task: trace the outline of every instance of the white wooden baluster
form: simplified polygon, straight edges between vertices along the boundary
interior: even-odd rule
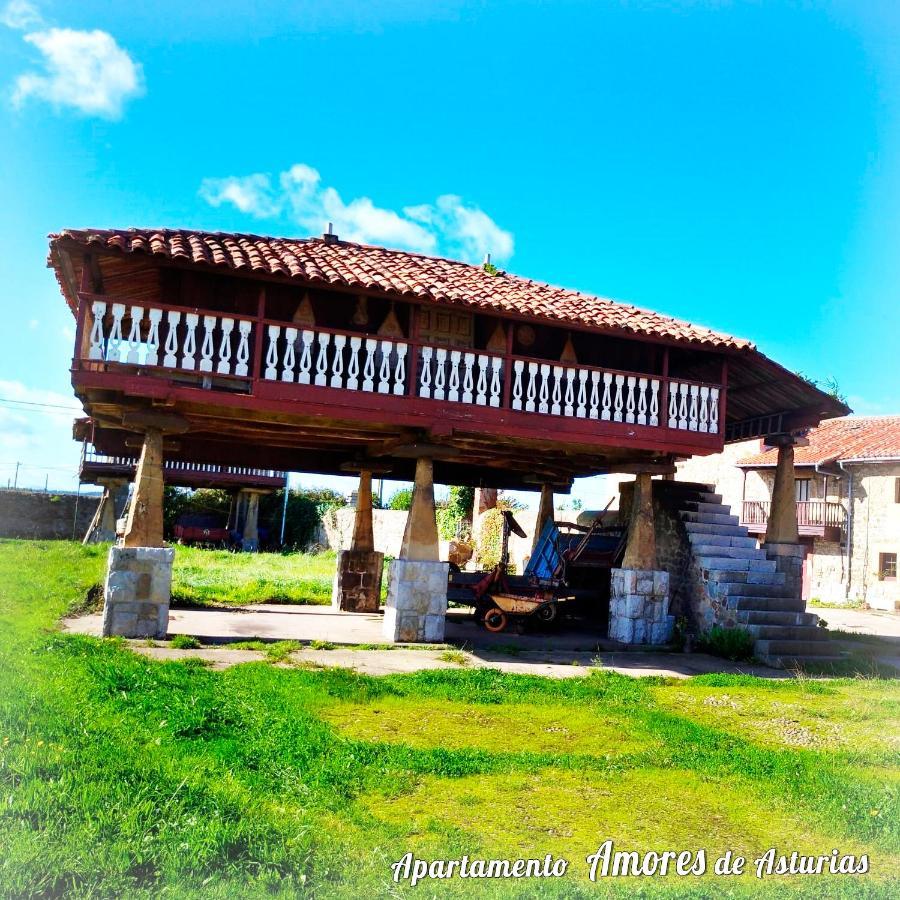
[[[350,339],[350,356],[348,364],[347,377],[347,389],[352,390],[358,390],[359,384],[359,373],[360,369],[359,352],[362,342],[361,338],[353,335]]]
[[[193,370],[195,368],[196,340],[196,330],[199,320],[199,315],[194,313],[185,313],[186,334],[182,349],[182,353],[181,368]]]
[[[709,423],[709,433],[716,434],[719,429],[719,398],[720,392],[718,387],[710,387],[710,394]]]
[[[422,348],[422,363],[419,374],[419,396],[425,398],[431,398],[431,362],[434,348],[426,346]]]
[[[699,427],[699,432],[708,432],[708,427],[709,411],[708,407],[709,395],[709,386],[700,386]]]
[[[607,421],[611,419],[612,415],[612,405],[611,386],[613,378],[612,374],[604,372],[603,375],[604,388],[603,390],[601,419]]]
[[[596,419],[599,417],[600,396],[599,389],[599,379],[600,373],[594,369],[591,373],[591,387],[589,405],[589,418]]]
[[[123,338],[122,329],[122,322],[126,308],[125,304],[115,303],[112,306],[113,321],[108,341],[107,356],[107,360],[115,362],[121,362],[121,347]]]
[[[678,403],[677,399],[678,383],[673,381],[669,381],[668,386],[669,409],[668,412],[668,422],[669,428],[677,428]]]
[[[659,395],[660,381],[657,379],[650,379],[650,386],[649,424],[652,426],[659,426]]]
[[[172,368],[177,367],[178,337],[178,327],[181,317],[181,312],[169,310],[167,313],[167,319],[168,325],[163,366]]]
[[[490,393],[489,405],[493,407],[499,407],[501,400],[501,383],[500,374],[502,361],[500,357],[491,357],[491,370]]]
[[[578,392],[576,416],[580,418],[585,418],[587,414],[587,370],[581,369],[578,372]]]
[[[488,364],[489,358],[483,354],[479,354],[478,359],[478,375],[476,389],[476,405],[487,405],[487,393],[488,385],[487,378]]]
[[[327,384],[328,362],[328,347],[330,343],[331,335],[327,333],[320,332],[317,336],[317,340],[319,347],[316,363],[316,374],[314,382],[316,386],[324,386]]]
[[[455,350],[450,350],[450,370],[448,388],[448,400],[455,402],[459,402],[459,395],[460,379],[459,366],[461,358],[461,351]]]
[[[528,362],[529,376],[529,381],[527,389],[525,410],[530,412],[534,412],[536,408],[537,387],[538,373],[538,364],[534,362]]]
[[[277,380],[277,368],[279,359],[278,348],[278,343],[282,326],[276,325],[268,325],[268,334],[269,340],[266,357],[266,367],[264,377],[268,380]]]
[[[344,364],[343,355],[346,339],[346,335],[334,335],[334,342],[335,349],[330,384],[331,388],[343,388],[343,368]]]
[[[561,366],[553,366],[554,379],[552,393],[552,397],[551,414],[558,416],[561,412],[562,390],[561,385],[563,369]]]
[[[539,399],[538,411],[542,413],[548,413],[550,408],[548,403],[550,395],[550,368],[549,364],[540,364],[540,373],[541,377]]]
[[[682,430],[686,430],[688,424],[687,420],[688,412],[688,385],[685,383],[678,383],[679,395],[679,417],[678,428]]]
[[[199,366],[200,371],[211,372],[213,367],[214,343],[213,338],[213,334],[216,323],[216,316],[204,315],[204,333],[201,348],[201,358]]]
[[[131,306],[131,325],[128,340],[129,348],[126,361],[130,364],[137,364],[139,361],[139,354],[141,343],[141,325],[143,318],[144,311],[143,307],[137,306]]]
[[[159,358],[160,336],[159,329],[163,313],[162,309],[150,308],[148,312],[149,327],[147,339],[147,351],[145,359],[145,364],[149,366],[157,366],[159,362]]]
[[[462,402],[471,404],[473,400],[473,371],[472,371],[475,357],[474,353],[465,353],[463,357],[464,363],[463,385]]]
[[[615,383],[616,387],[615,391],[613,420],[617,422],[623,422],[623,417],[624,400],[623,397],[623,387],[625,380],[625,376],[618,373],[615,377]]]
[[[93,301],[92,306],[92,322],[89,340],[90,341],[88,358],[91,360],[103,360],[104,356],[104,336],[103,321],[106,311],[106,303],[102,301]]]
[[[294,382],[294,369],[296,361],[296,352],[295,348],[298,332],[296,327],[289,326],[285,328],[285,337],[286,343],[283,360],[283,365],[281,379],[284,382]]]
[[[232,353],[231,336],[233,330],[234,322],[234,318],[223,317],[221,320],[221,327],[222,335],[219,350],[219,361],[217,367],[218,374],[223,374],[227,375],[231,373],[231,357]]]
[[[435,349],[436,365],[434,380],[434,391],[433,393],[434,399],[443,400],[445,396],[445,384],[446,380],[445,365],[447,354],[446,349],[442,348]]]
[[[635,376],[627,376],[626,382],[627,386],[626,397],[626,404],[625,408],[626,412],[625,419],[627,423],[635,423],[635,411],[636,407],[635,398],[635,388],[636,380]]]
[[[300,332],[301,343],[298,374],[297,379],[299,383],[308,385],[311,383],[313,363],[312,358],[312,350],[315,340],[315,333],[311,330],[305,329]]]
[[[513,363],[513,373],[512,396],[511,405],[513,410],[521,410],[523,407],[523,377],[524,361],[516,359]]]
[[[638,395],[637,424],[647,425],[647,397],[646,393],[648,378],[642,377],[638,379],[639,394]]]
[[[391,375],[390,362],[390,356],[392,348],[392,342],[387,340],[381,340],[381,363],[379,373],[379,377],[378,392],[385,394],[390,392],[390,379]]]
[[[377,349],[378,341],[373,338],[367,338],[365,343],[367,353],[363,371],[363,390],[370,392],[374,391],[375,364],[375,356]]]
[[[248,363],[250,354],[249,340],[253,323],[247,320],[239,320],[238,325],[239,341],[236,356],[235,374],[240,377],[244,377],[248,375]]]
[[[564,414],[569,417],[574,416],[574,393],[575,369],[566,369],[565,374],[566,384],[564,404]]]
[[[698,418],[699,412],[698,410],[699,400],[698,396],[699,392],[699,385],[690,385],[689,429],[692,431],[698,431]]]
[[[408,347],[406,343],[399,343],[396,345],[397,357],[397,361],[394,376],[393,394],[402,396],[405,392],[406,364],[406,356]]]

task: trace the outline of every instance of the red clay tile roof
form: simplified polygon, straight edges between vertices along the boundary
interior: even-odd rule
[[[849,416],[824,421],[808,434],[809,445],[795,447],[795,465],[813,465],[839,461],[858,460],[900,459],[900,415],[864,417]],[[775,465],[777,458],[777,449],[772,449],[740,459],[736,465],[749,468]]]
[[[66,230],[51,236],[51,265],[56,245],[66,241],[97,249],[144,254],[161,259],[181,260],[201,265],[393,293],[437,302],[463,305],[565,323],[677,340],[716,348],[753,349],[753,343],[631,305],[503,273],[491,275],[480,266],[408,252],[320,238],[296,239],[178,230],[129,229],[125,230]]]

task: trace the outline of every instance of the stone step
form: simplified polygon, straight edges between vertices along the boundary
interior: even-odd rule
[[[733,512],[730,507],[720,502],[708,502],[700,500],[687,500],[682,502],[681,507],[681,512],[695,512],[705,514],[720,514],[729,515]]]
[[[843,657],[839,655],[825,655],[815,654],[796,656],[779,654],[770,656],[759,652],[755,652],[756,658],[761,662],[774,668],[789,669],[809,667],[814,665],[825,667],[841,661]]]
[[[745,538],[749,537],[747,529],[737,524],[699,522],[688,519],[683,521],[688,534],[710,534],[719,536],[738,537]]]
[[[741,571],[765,573],[776,573],[776,561],[769,560],[763,556],[763,558],[745,558],[720,555],[710,556],[700,555],[695,552],[695,560],[702,569],[714,571]]]
[[[828,635],[826,630],[817,626],[801,625],[794,626],[770,624],[751,624],[744,626],[745,630],[758,640],[779,641],[810,641],[819,642],[828,640]]]
[[[736,546],[693,542],[692,548],[696,557],[724,557],[751,560],[765,560],[766,556],[764,551],[756,547],[744,546]]]
[[[687,510],[680,513],[683,521],[709,525],[714,525],[739,526],[739,520],[737,516],[723,513],[722,514],[698,512]]]
[[[703,492],[710,493],[715,490],[715,486],[711,484],[696,482],[676,480],[659,482],[665,486],[665,490],[671,492]]]
[[[784,656],[796,658],[827,655],[828,640],[826,635],[825,640],[770,640],[766,639],[757,641],[754,648],[755,655],[770,658]]]
[[[803,613],[804,604],[802,600],[788,597],[778,597],[772,596],[768,597],[750,596],[738,594],[732,594],[725,597],[726,608],[736,610],[769,611]]]
[[[755,538],[748,536],[738,536],[723,534],[711,534],[703,532],[688,532],[688,537],[695,551],[702,547],[728,547],[758,550],[758,544]]]
[[[771,586],[784,587],[786,583],[786,574],[778,572],[766,572],[731,569],[723,569],[719,570],[707,570],[705,581],[709,584],[736,584],[748,587],[753,586]]]
[[[815,614],[791,611],[776,611],[756,609],[738,609],[736,613],[736,620],[743,625],[771,625],[804,626],[816,625],[818,618]]]

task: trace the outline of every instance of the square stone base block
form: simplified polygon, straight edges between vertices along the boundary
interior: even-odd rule
[[[434,643],[443,641],[447,606],[447,588],[449,564],[445,562],[396,559],[391,563],[387,598],[383,626],[384,637],[389,641]]]
[[[609,627],[609,638],[628,644],[666,644],[671,640],[674,628],[674,616],[669,615],[669,576],[667,572],[656,570],[612,569]]]
[[[103,636],[115,635],[136,638],[165,638],[167,631],[174,550],[169,548],[136,548],[112,547],[109,552],[107,576],[104,591]]]
[[[384,554],[376,551],[365,551],[343,550],[338,553],[336,573],[333,584],[332,603],[333,608],[343,611],[364,612],[379,612]]]

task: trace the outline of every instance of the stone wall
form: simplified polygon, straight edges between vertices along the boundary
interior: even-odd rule
[[[900,558],[900,503],[896,502],[896,480],[900,475],[900,463],[848,465],[853,474],[853,521],[851,543],[850,598],[864,601],[873,608],[891,610],[900,609],[900,580],[880,580],[878,575],[879,553],[896,553]]]
[[[806,586],[806,593],[809,600],[815,600],[825,603],[845,603],[845,576],[846,562],[844,549],[838,542],[822,541],[816,540],[808,556],[807,571],[809,582]]]
[[[34,539],[82,539],[95,513],[100,498],[99,494],[60,493],[23,490],[0,490],[0,537]]]

